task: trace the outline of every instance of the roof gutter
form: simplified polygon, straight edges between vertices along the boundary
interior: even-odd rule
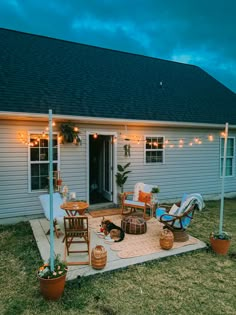
[[[147,120],[125,119],[111,118],[97,117],[83,116],[63,115],[53,114],[53,119],[57,121],[61,121],[61,122],[69,120],[76,121],[83,123],[102,124],[125,125],[153,126],[168,127],[178,127],[199,128],[224,128],[225,124],[200,123],[186,122],[163,121],[153,120]],[[21,120],[38,120],[44,121],[48,120],[48,114],[34,113],[10,112],[0,111],[0,115],[1,119],[5,119],[14,120],[12,119]],[[230,129],[236,129],[236,125],[230,125]]]

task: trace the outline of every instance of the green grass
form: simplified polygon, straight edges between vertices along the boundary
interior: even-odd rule
[[[46,302],[39,293],[39,285],[36,275],[36,270],[41,263],[41,259],[29,223],[22,223],[14,225],[0,226],[0,248],[1,252],[0,259],[0,314],[8,315],[27,314],[87,314],[110,315],[169,314],[192,314],[208,315],[217,314],[236,314],[236,301],[235,297],[236,287],[236,248],[234,231],[236,231],[236,200],[225,200],[224,223],[224,230],[234,234],[228,256],[219,256],[212,252],[210,248],[138,265],[120,270],[83,278],[81,280],[81,289],[76,281],[67,282],[63,296],[58,302]],[[216,201],[207,202],[207,207],[201,212],[196,212],[194,219],[189,229],[189,233],[209,244],[209,236],[210,232],[218,229],[220,202]]]

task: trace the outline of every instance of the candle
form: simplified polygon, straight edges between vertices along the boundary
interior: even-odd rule
[[[76,199],[76,193],[75,192],[71,192],[70,195],[70,199]]]

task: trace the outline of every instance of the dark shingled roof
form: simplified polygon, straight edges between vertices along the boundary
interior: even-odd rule
[[[54,114],[144,120],[188,122],[221,124],[227,122],[236,124],[236,94],[231,91],[200,68],[196,66],[178,63],[134,54],[122,52],[40,36],[4,29],[0,29],[0,111],[48,114],[48,108],[52,109]]]

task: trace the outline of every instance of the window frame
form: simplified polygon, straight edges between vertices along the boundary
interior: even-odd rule
[[[31,165],[34,164],[40,165],[45,164],[49,164],[49,160],[41,161],[31,161],[31,147],[32,146],[28,145],[28,193],[39,193],[43,192],[48,191],[47,189],[43,189],[33,190],[31,188],[32,181],[31,170]],[[57,135],[56,136],[57,140],[57,160],[52,160],[54,161],[52,162],[57,164],[57,171],[60,171],[60,152],[59,133],[57,132],[53,132],[53,136]],[[32,135],[39,135],[40,138],[42,134],[42,131],[28,131],[28,143],[30,143],[31,134]],[[48,136],[48,132],[44,134]]]
[[[233,141],[233,155],[231,156],[227,156],[227,151],[226,154],[226,161],[227,163],[227,159],[232,159],[232,174],[230,175],[225,174],[225,177],[234,177],[235,175],[235,137],[230,136],[230,138],[228,135],[227,142],[227,149],[228,147],[228,143],[229,139],[232,139]],[[225,143],[221,140],[225,138],[224,137],[220,137],[220,171],[219,169],[220,174],[220,178],[224,177],[223,176],[223,168],[222,170],[223,165],[224,151],[224,146],[222,147],[222,142],[223,144]],[[222,150],[223,148],[223,155],[221,155]]]
[[[153,134],[147,134],[149,135],[144,135],[144,164],[147,165],[156,165],[165,164],[165,136],[161,135]],[[163,140],[163,147],[162,149],[158,149],[158,148],[154,150],[155,149],[146,149],[146,144],[147,138],[162,138]],[[151,152],[149,151],[163,152],[162,155],[162,162],[146,162],[146,152]]]

